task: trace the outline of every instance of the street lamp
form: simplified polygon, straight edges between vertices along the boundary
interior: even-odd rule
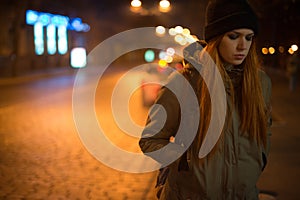
[[[140,0],[132,0],[131,2],[131,6],[135,8],[137,8],[141,7],[142,3]]]
[[[170,9],[170,2],[167,0],[161,0],[159,3],[159,10],[162,12],[168,12]]]
[[[131,3],[130,10],[135,13],[137,13],[143,15],[158,15],[162,13],[165,13],[170,11],[171,5],[169,1],[167,0],[160,0],[160,1],[157,7],[144,8],[142,5],[142,1],[138,0],[132,0]]]
[[[131,7],[130,7],[132,12],[139,12],[140,8],[141,10],[142,2],[139,0],[132,0],[131,3]]]

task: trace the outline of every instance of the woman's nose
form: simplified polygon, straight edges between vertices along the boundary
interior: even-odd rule
[[[247,44],[245,43],[247,43],[245,39],[244,38],[240,38],[238,42],[238,44],[237,48],[240,50],[245,50],[247,48]]]

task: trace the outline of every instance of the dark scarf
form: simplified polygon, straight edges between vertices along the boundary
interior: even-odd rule
[[[230,78],[232,84],[234,89],[235,93],[240,91],[242,85],[243,75],[244,70],[242,66],[241,65],[237,66],[230,65],[226,65],[224,66],[227,73]],[[226,84],[226,89],[227,93],[229,89],[230,92],[230,84]]]

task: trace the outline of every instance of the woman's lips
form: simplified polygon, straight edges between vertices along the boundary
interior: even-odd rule
[[[244,59],[245,55],[243,54],[235,54],[234,57],[235,59],[240,60]]]

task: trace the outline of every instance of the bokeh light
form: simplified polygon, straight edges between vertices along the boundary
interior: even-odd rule
[[[262,47],[262,52],[264,55],[268,54],[269,51],[268,50],[265,46],[263,49]]]
[[[161,26],[157,26],[156,29],[156,34],[160,36],[164,35],[166,31],[165,27]]]
[[[269,49],[268,49],[270,54],[274,54],[275,52],[275,48],[273,47],[269,47]]]
[[[285,50],[283,46],[279,46],[278,50],[280,53],[284,53],[284,49]]]
[[[141,7],[142,3],[141,1],[137,0],[132,0],[131,2],[131,6],[136,8]]]
[[[147,49],[144,55],[144,58],[146,62],[153,62],[155,58],[155,54],[153,50],[149,49],[148,51]]]
[[[290,46],[292,47],[291,48],[294,52],[298,50],[298,46],[295,44]]]

